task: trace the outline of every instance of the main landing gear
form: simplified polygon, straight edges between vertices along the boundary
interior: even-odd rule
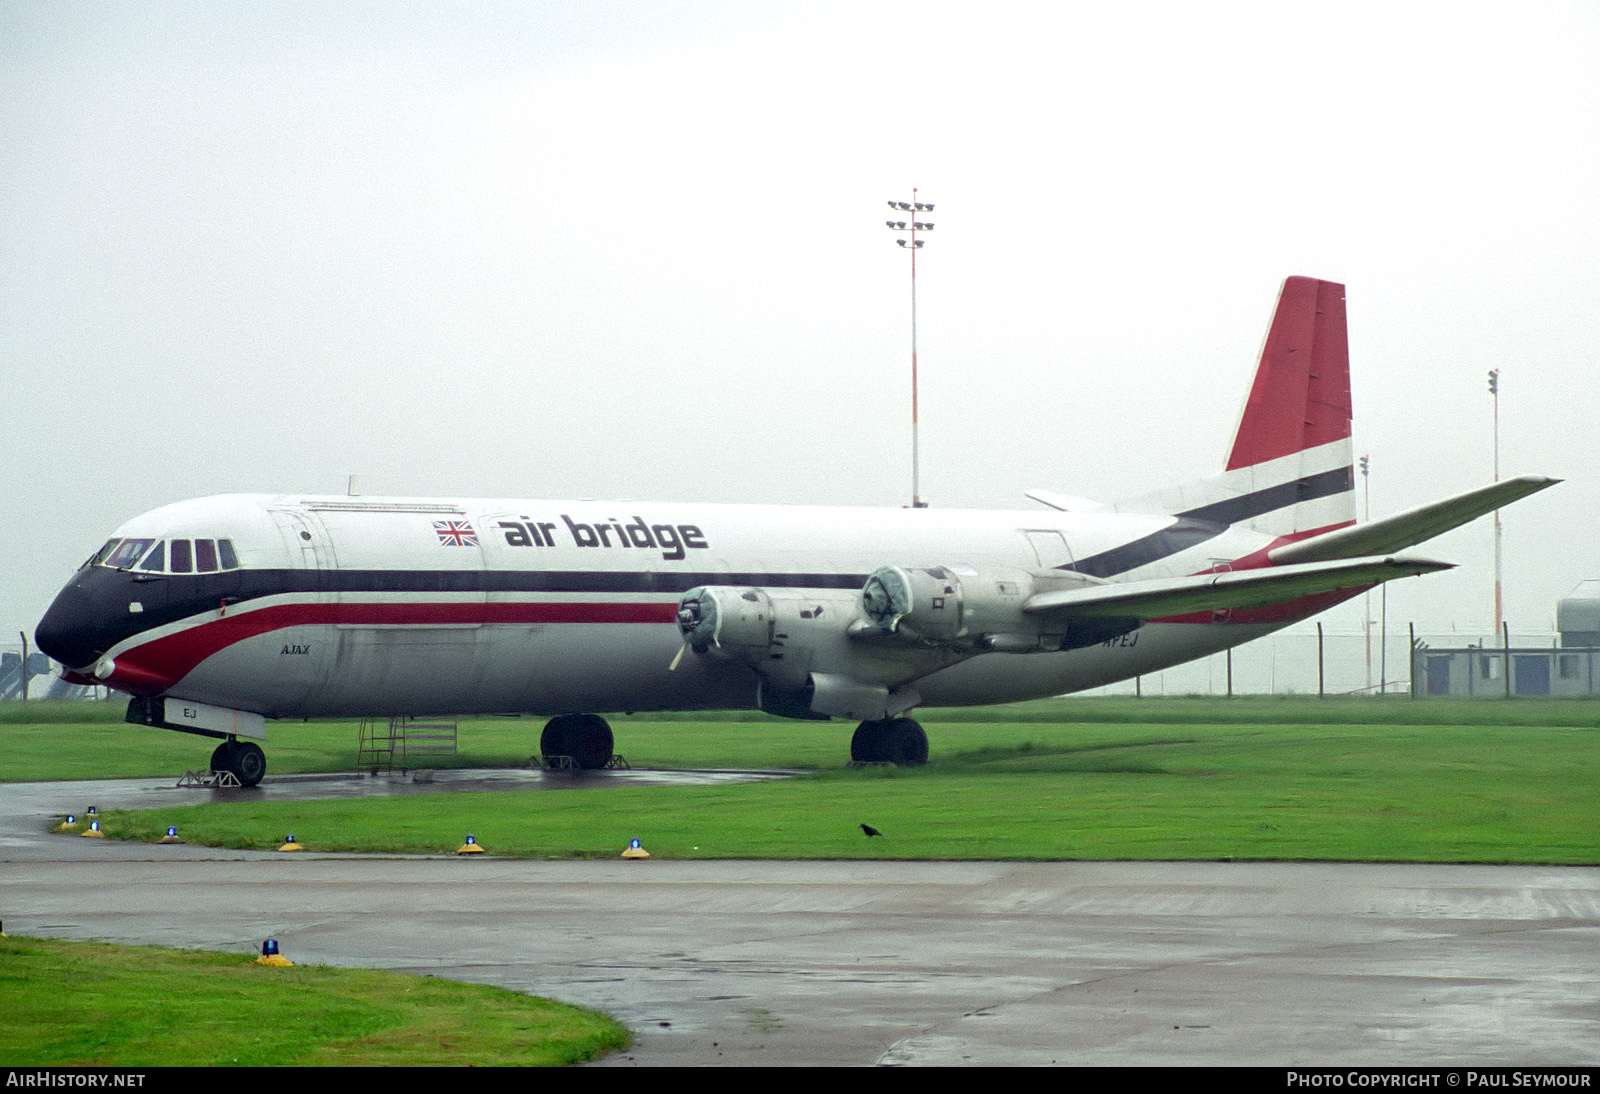
[[[209,766],[213,772],[231,772],[242,787],[255,787],[265,775],[266,763],[263,750],[253,742],[231,739],[225,741],[214,750]]]
[[[888,718],[862,722],[854,734],[851,745],[851,759],[857,763],[890,763],[900,766],[918,766],[927,763],[929,751],[926,734],[919,723],[909,718]]]
[[[614,741],[610,726],[603,718],[592,714],[568,714],[549,719],[541,734],[540,751],[547,763],[554,757],[569,757],[573,766],[586,770],[597,770],[605,768],[613,757]]]

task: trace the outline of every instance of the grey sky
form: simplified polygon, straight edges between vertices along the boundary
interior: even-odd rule
[[[1031,486],[1112,498],[1218,470],[1281,278],[1299,272],[1348,284],[1358,450],[1372,453],[1372,512],[1381,515],[1490,480],[1489,367],[1502,368],[1502,469],[1570,480],[1506,511],[1507,613],[1515,629],[1547,629],[1558,597],[1600,571],[1596,289],[1600,289],[1600,10],[1588,3],[1098,4],[382,3],[9,3],[0,8],[0,362],[7,511],[18,528],[0,549],[0,635],[31,627],[73,567],[125,518],[171,500],[226,491],[339,492],[356,471],[367,493],[902,504],[909,494],[907,271],[882,204],[918,186],[938,225],[918,263],[925,494],[938,506],[1024,507]],[[1462,569],[1393,587],[1390,619],[1485,631],[1491,617],[1491,532],[1486,520],[1427,546]],[[1354,605],[1328,621],[1357,626]]]

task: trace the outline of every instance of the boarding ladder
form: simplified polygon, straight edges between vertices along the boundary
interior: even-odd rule
[[[393,771],[397,764],[403,773],[411,766],[413,755],[434,753],[456,755],[458,750],[458,728],[456,722],[430,722],[414,721],[406,717],[393,717],[385,724],[375,720],[361,720],[358,750],[358,767],[375,775],[380,771]]]

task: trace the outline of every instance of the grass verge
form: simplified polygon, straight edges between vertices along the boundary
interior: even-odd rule
[[[14,1067],[559,1065],[585,1061],[628,1044],[627,1032],[611,1019],[574,1007],[490,987],[386,972],[314,966],[269,969],[235,954],[13,937],[0,941],[0,1059]]]
[[[691,755],[703,766],[817,766],[808,778],[742,785],[616,788],[603,794],[585,793],[605,777],[554,782],[565,789],[282,803],[241,800],[104,816],[101,827],[112,837],[152,841],[172,823],[190,840],[237,847],[275,848],[288,831],[311,849],[411,853],[452,852],[470,831],[492,854],[541,858],[614,857],[637,835],[656,858],[1105,859],[1283,859],[1590,864],[1600,861],[1599,733],[1587,725],[1422,725],[1218,722],[928,722],[935,759],[924,768],[850,770],[841,764],[837,728],[706,722],[618,723],[619,748],[676,766]],[[863,822],[886,833],[869,841],[856,826]]]

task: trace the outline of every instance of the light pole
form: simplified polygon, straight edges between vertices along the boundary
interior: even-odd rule
[[[1503,624],[1502,568],[1502,536],[1500,512],[1497,508],[1494,514],[1494,629],[1497,640],[1506,646]],[[1493,461],[1494,481],[1498,484],[1499,476],[1498,384],[1499,368],[1488,370],[1488,389],[1493,399]]]
[[[911,254],[911,403],[912,435],[912,508],[927,507],[920,497],[919,460],[919,424],[916,320],[916,253],[926,242],[918,237],[918,233],[931,231],[935,225],[915,219],[918,214],[933,211],[934,205],[916,201],[917,188],[913,187],[913,200],[909,202],[889,200],[888,204],[895,212],[912,214],[912,220],[890,220],[885,223],[892,231],[909,233],[909,238],[898,238],[897,243]]]
[[[1366,650],[1366,688],[1370,693],[1372,661],[1370,603],[1370,588],[1364,595],[1364,627]],[[1359,459],[1359,468],[1363,478],[1364,503],[1365,507],[1364,521],[1370,522],[1370,499],[1369,454],[1363,454]]]

